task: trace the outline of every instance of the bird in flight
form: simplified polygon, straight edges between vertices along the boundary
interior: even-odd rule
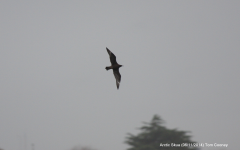
[[[119,65],[116,60],[116,56],[106,47],[106,49],[108,53],[110,58],[111,66],[106,67],[105,69],[107,70],[112,69],[113,71],[114,77],[115,75],[117,89],[119,89],[120,82],[121,80],[121,76],[119,72],[119,68],[123,66],[121,65]]]

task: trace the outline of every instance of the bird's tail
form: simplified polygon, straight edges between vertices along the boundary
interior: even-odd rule
[[[107,70],[112,69],[109,67],[104,68]]]

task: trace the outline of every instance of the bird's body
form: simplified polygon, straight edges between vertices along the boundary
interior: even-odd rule
[[[116,64],[115,65],[107,67],[106,66],[106,70],[113,69],[117,69],[121,67],[122,67],[122,65]]]
[[[120,82],[121,80],[121,76],[119,72],[119,68],[123,66],[121,65],[119,65],[116,60],[116,56],[107,48],[106,49],[109,55],[110,59],[110,61],[112,65],[105,68],[106,70],[113,69],[113,73],[115,77],[116,81],[117,89],[119,89]]]

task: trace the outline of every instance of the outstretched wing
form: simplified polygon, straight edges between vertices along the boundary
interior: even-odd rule
[[[106,49],[109,55],[111,64],[113,65],[117,64],[116,57],[106,46]]]
[[[120,82],[121,80],[121,76],[119,72],[119,69],[113,69],[113,73],[115,77],[116,81],[117,89],[119,89]]]

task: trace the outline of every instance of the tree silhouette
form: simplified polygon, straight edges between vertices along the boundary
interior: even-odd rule
[[[128,134],[126,141],[124,142],[131,146],[128,150],[196,150],[199,148],[191,146],[182,145],[180,144],[185,143],[194,145],[194,143],[196,143],[190,140],[191,136],[187,135],[188,131],[180,131],[176,129],[168,129],[164,126],[163,125],[164,121],[157,115],[154,115],[150,123],[148,123],[144,122],[144,126],[143,126],[139,129],[142,131],[138,135],[134,135],[129,133]],[[172,143],[176,144],[174,147]],[[159,144],[161,143],[162,145]]]

